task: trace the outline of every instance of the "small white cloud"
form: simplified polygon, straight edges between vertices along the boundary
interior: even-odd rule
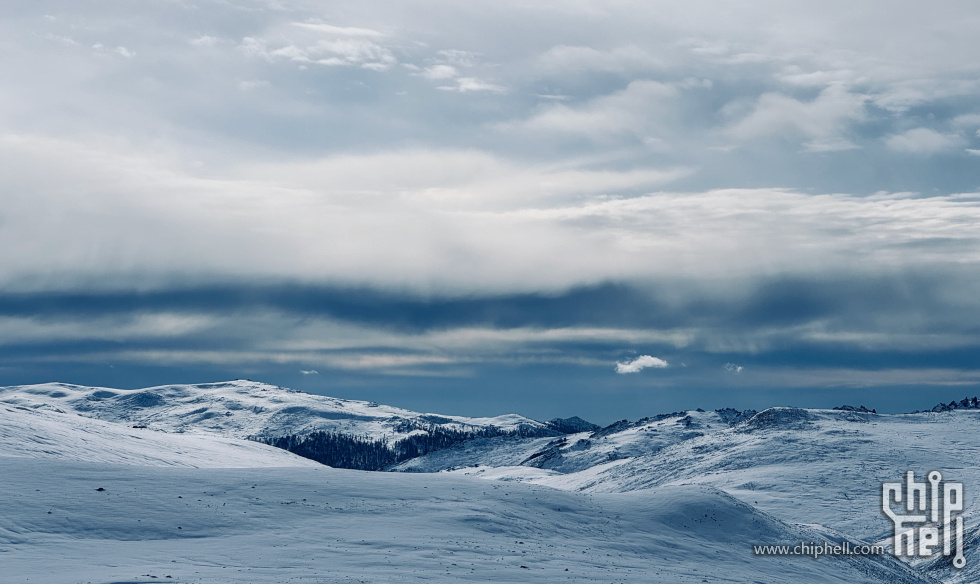
[[[738,374],[745,370],[743,366],[732,363],[725,363],[722,367],[726,371],[734,374]]]
[[[966,149],[966,152],[972,155],[976,156],[980,156],[980,149]]]
[[[442,50],[438,51],[438,55],[448,62],[463,67],[471,67],[475,65],[477,61],[478,54],[473,52],[461,50],[452,49],[448,50]]]
[[[662,359],[648,355],[642,355],[631,361],[616,363],[616,373],[620,374],[637,373],[645,368],[664,368],[668,367],[668,362]]]
[[[51,34],[47,34],[44,38],[51,41],[57,42],[65,46],[70,47],[76,47],[81,45],[73,39],[69,37],[55,35]]]
[[[421,73],[426,79],[436,80],[453,79],[459,74],[456,68],[450,65],[442,65],[435,65],[427,68]]]
[[[314,370],[302,370],[299,372],[303,375],[319,375],[318,371]]]
[[[207,35],[202,36],[188,41],[192,46],[201,47],[211,47],[216,45],[219,41],[219,39],[215,37]]]
[[[930,154],[955,149],[964,146],[964,140],[961,136],[954,134],[943,134],[928,128],[916,128],[906,132],[889,136],[885,140],[886,146],[891,149],[897,151],[918,154]]]
[[[246,37],[238,47],[246,54],[263,58],[269,61],[284,59],[301,64],[315,64],[327,66],[355,66],[382,71],[396,64],[397,60],[387,48],[371,41],[359,38],[340,38],[320,41],[308,46],[289,44],[273,50],[269,49],[267,41]]]
[[[244,91],[250,91],[266,87],[270,85],[269,81],[265,80],[254,79],[239,82],[238,85],[239,90]]]
[[[244,37],[238,47],[241,52],[247,56],[252,57],[260,57],[272,62],[272,58],[265,40],[251,37]]]
[[[125,58],[131,58],[135,57],[137,53],[123,46],[118,46],[111,50],[102,43],[94,43],[91,48],[94,52],[101,54],[112,54],[124,57]]]
[[[458,87],[458,91],[464,93],[478,91],[485,91],[495,93],[503,93],[507,90],[501,86],[481,81],[473,78],[463,77],[457,79]]]
[[[438,89],[446,91],[455,91],[461,93],[482,92],[503,93],[507,90],[504,87],[488,83],[469,77],[460,77],[456,79],[456,86],[439,86]]]
[[[343,27],[320,23],[298,23],[294,23],[294,25],[302,28],[335,36],[360,37],[379,37],[384,36],[382,32],[371,29],[356,27]]]

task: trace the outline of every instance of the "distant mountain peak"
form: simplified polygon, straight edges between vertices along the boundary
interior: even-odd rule
[[[929,411],[934,412],[943,412],[961,409],[980,409],[980,400],[977,396],[971,397],[973,398],[966,397],[959,401],[952,401],[947,404],[945,403],[940,403],[936,405]],[[912,412],[916,414],[921,412]]]

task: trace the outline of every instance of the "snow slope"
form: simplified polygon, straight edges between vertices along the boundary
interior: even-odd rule
[[[826,410],[804,410],[793,408],[773,408],[740,425],[698,435],[659,450],[543,481],[552,486],[592,492],[622,492],[662,485],[695,483],[712,485],[790,521],[822,524],[862,537],[882,536],[889,528],[879,510],[881,482],[901,480],[907,470],[914,470],[920,477],[932,470],[941,470],[948,480],[958,480],[970,485],[980,485],[980,468],[974,462],[980,458],[980,410],[933,413],[882,415]],[[972,499],[970,511],[980,509],[980,500]]]
[[[522,479],[558,488],[588,492],[624,492],[657,486],[695,483],[712,485],[790,521],[819,523],[864,537],[875,537],[888,529],[877,506],[882,482],[900,480],[909,469],[921,476],[932,470],[941,470],[947,478],[976,486],[980,480],[980,409],[891,415],[832,410],[807,410],[795,408],[772,408],[731,426],[715,412],[686,412],[652,421],[630,424],[598,432],[539,439],[504,438],[480,440],[404,462],[397,469],[430,472],[453,469],[465,474],[501,477],[501,467],[510,469],[504,474],[510,480]],[[980,509],[980,499],[970,501],[971,511]]]
[[[946,480],[963,482],[967,491],[965,518],[969,539],[977,541],[980,500],[975,494],[980,477],[980,409],[893,415],[827,410],[772,408],[732,427],[712,427],[704,413],[701,422],[692,423],[683,416],[662,421],[659,432],[685,438],[663,446],[655,445],[646,453],[633,449],[630,456],[620,457],[625,434],[614,441],[590,439],[593,460],[609,459],[579,471],[565,473],[518,466],[486,466],[495,456],[479,457],[477,446],[467,459],[482,466],[458,469],[457,474],[525,482],[590,493],[633,491],[671,485],[711,485],[787,522],[820,525],[866,540],[887,542],[893,525],[880,512],[881,482],[901,480],[907,470],[914,470],[920,481],[931,470],[941,470]],[[980,582],[980,545],[967,546],[967,569],[950,570],[948,558],[938,558],[926,568],[949,582]],[[451,453],[441,452],[409,462],[432,471],[448,459]],[[578,441],[571,435],[554,456],[547,445],[561,440],[544,441],[544,451],[558,462]],[[632,444],[652,444],[637,436]],[[541,440],[523,445],[541,447]]]
[[[12,456],[146,466],[223,467],[315,467],[320,465],[282,450],[247,440],[210,436],[205,439],[191,434],[173,434],[86,418],[70,413],[34,409],[0,403],[0,456]]]
[[[40,458],[0,457],[0,553],[4,581],[52,584],[166,582],[184,583],[461,582],[613,582],[920,583],[928,582],[888,556],[871,558],[752,557],[750,542],[787,543],[822,539],[815,531],[783,523],[710,487],[666,487],[620,494],[583,494],[524,484],[503,484],[441,474],[374,473],[326,468],[237,469],[135,467]]]

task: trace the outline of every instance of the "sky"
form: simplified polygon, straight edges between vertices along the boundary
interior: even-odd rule
[[[517,2],[242,0],[6,0],[0,11],[0,386],[53,381],[124,388],[247,378],[317,393],[450,414],[483,415],[516,412],[540,419],[577,415],[600,423],[692,408],[865,405],[883,411],[908,411],[980,393],[980,10],[973,0],[942,2],[609,1]]]

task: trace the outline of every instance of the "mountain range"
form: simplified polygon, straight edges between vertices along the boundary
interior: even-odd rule
[[[369,402],[324,397],[246,380],[125,390],[54,383],[0,388],[0,525],[0,556],[17,581],[72,582],[191,582],[448,581],[805,582],[974,582],[980,580],[974,485],[979,484],[980,412],[976,398],[946,403],[921,413],[881,414],[862,406],[823,410],[775,407],[760,412],[729,410],[675,412],[599,427],[579,418],[541,422],[518,415],[475,418],[416,412]],[[957,571],[942,554],[909,562],[890,556],[806,558],[753,556],[752,545],[839,542],[891,545],[892,524],[881,512],[881,483],[901,480],[910,469],[921,479],[932,469],[966,486],[966,568]],[[352,468],[324,465],[324,457]]]

